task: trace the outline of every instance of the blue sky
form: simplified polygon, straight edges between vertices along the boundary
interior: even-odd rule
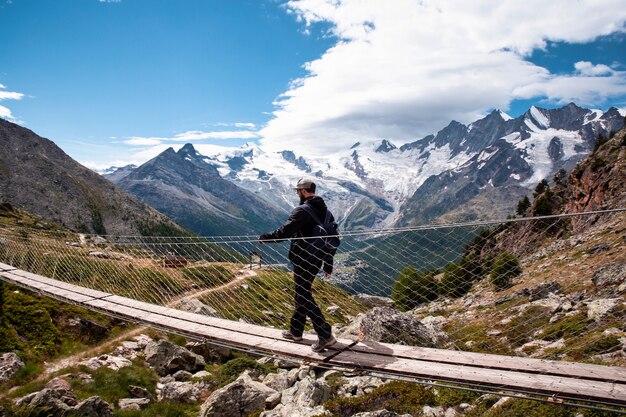
[[[626,0],[554,1],[547,5],[538,0],[501,2],[438,0],[381,2],[377,0],[292,0],[118,0],[0,0],[0,116],[21,124],[54,141],[71,156],[92,168],[143,162],[169,146],[181,146],[188,141],[209,153],[214,145],[234,146],[252,140],[271,150],[292,149],[298,152],[331,152],[360,139],[385,138],[401,143],[435,132],[453,119],[469,123],[497,106],[515,117],[532,105],[557,107],[573,101],[582,106],[606,109],[611,105],[626,109]]]

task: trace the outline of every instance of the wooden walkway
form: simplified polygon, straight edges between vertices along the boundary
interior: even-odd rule
[[[626,402],[626,368],[485,354],[429,348],[412,347],[374,342],[360,342],[349,349],[343,350],[354,341],[343,339],[329,350],[320,354],[313,353],[308,346],[315,341],[315,337],[307,335],[300,344],[281,339],[281,330],[206,316],[155,305],[66,283],[17,269],[0,262],[0,279],[56,299],[149,326],[228,346],[317,363],[359,371],[374,372],[427,380],[456,382],[519,392],[542,394],[555,399],[576,399],[625,406]]]

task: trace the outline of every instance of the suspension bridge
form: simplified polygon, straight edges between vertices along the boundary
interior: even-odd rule
[[[132,322],[237,349],[301,361],[341,370],[417,380],[423,383],[456,383],[477,389],[526,395],[556,403],[579,401],[605,406],[626,407],[626,368],[577,362],[446,349],[421,347],[344,338],[323,353],[312,353],[309,347],[316,339],[306,333],[302,342],[282,340],[280,327],[284,327],[290,299],[288,272],[274,266],[284,264],[285,245],[265,245],[263,257],[272,267],[260,267],[247,262],[248,253],[260,256],[256,238],[238,236],[211,238],[164,238],[110,237],[100,252],[75,243],[83,238],[73,234],[7,227],[0,229],[0,262],[0,279],[43,295]],[[338,282],[316,284],[316,298],[326,303],[336,301],[336,285],[349,288],[349,278],[363,286],[363,273],[370,278],[369,284],[390,291],[389,282],[377,277],[381,273],[399,275],[404,265],[417,265],[430,258],[428,266],[441,268],[454,257],[441,250],[444,245],[467,248],[493,224],[476,224],[412,228],[344,234],[337,267]],[[573,223],[588,236],[584,240],[574,233],[568,234],[569,248],[558,232],[549,238],[541,259],[551,259],[551,255],[571,256],[573,265],[562,262],[561,272],[578,274],[561,284],[565,289],[585,289],[580,277],[587,267],[597,269],[597,263],[588,263],[593,253],[599,262],[624,262],[624,212],[614,211],[577,217]],[[172,307],[185,298],[193,298],[194,294],[216,314],[201,314]],[[606,224],[623,226],[610,236],[582,223],[593,216],[595,226],[602,215]],[[623,314],[618,307],[594,325],[623,326]],[[509,334],[525,332],[538,321],[532,317],[516,324]],[[185,264],[173,269],[164,265],[164,256],[174,254]],[[561,225],[565,215],[541,219],[546,230],[552,225]],[[554,317],[564,320],[568,314],[540,310],[547,322]],[[579,352],[574,336],[562,353]],[[355,314],[367,308],[346,303],[342,308]],[[495,294],[484,287],[479,294],[489,300]],[[522,316],[526,310],[513,303],[509,308]],[[590,337],[601,338],[603,334],[590,330]],[[533,271],[547,270],[545,262]],[[501,318],[495,308],[491,314],[495,318]],[[581,250],[587,255],[576,258]],[[623,302],[622,289],[617,297]],[[454,328],[447,331],[454,336]]]

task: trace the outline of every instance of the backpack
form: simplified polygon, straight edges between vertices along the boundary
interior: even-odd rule
[[[340,239],[338,235],[338,226],[336,222],[331,220],[332,214],[328,209],[323,223],[310,206],[303,204],[301,207],[314,219],[317,224],[313,230],[312,239],[304,239],[308,244],[307,252],[311,255],[319,259],[324,259],[329,256],[334,256],[340,244]]]

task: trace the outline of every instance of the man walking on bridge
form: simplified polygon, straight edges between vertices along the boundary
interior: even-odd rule
[[[321,256],[313,250],[307,241],[299,238],[314,236],[315,228],[322,222],[318,219],[329,219],[334,222],[332,214],[327,218],[328,209],[323,199],[315,194],[316,185],[312,179],[303,178],[298,181],[295,189],[300,199],[300,204],[291,213],[286,223],[271,233],[265,233],[260,236],[260,244],[267,240],[276,241],[292,238],[289,254],[289,259],[293,265],[295,288],[295,310],[290,322],[290,330],[282,333],[283,337],[290,340],[301,341],[307,316],[311,319],[314,329],[318,336],[318,341],[312,347],[313,352],[320,352],[337,342],[333,336],[331,327],[325,319],[312,294],[312,285],[316,275],[322,268],[327,276],[331,274],[333,269],[333,263],[332,254],[325,256]]]

